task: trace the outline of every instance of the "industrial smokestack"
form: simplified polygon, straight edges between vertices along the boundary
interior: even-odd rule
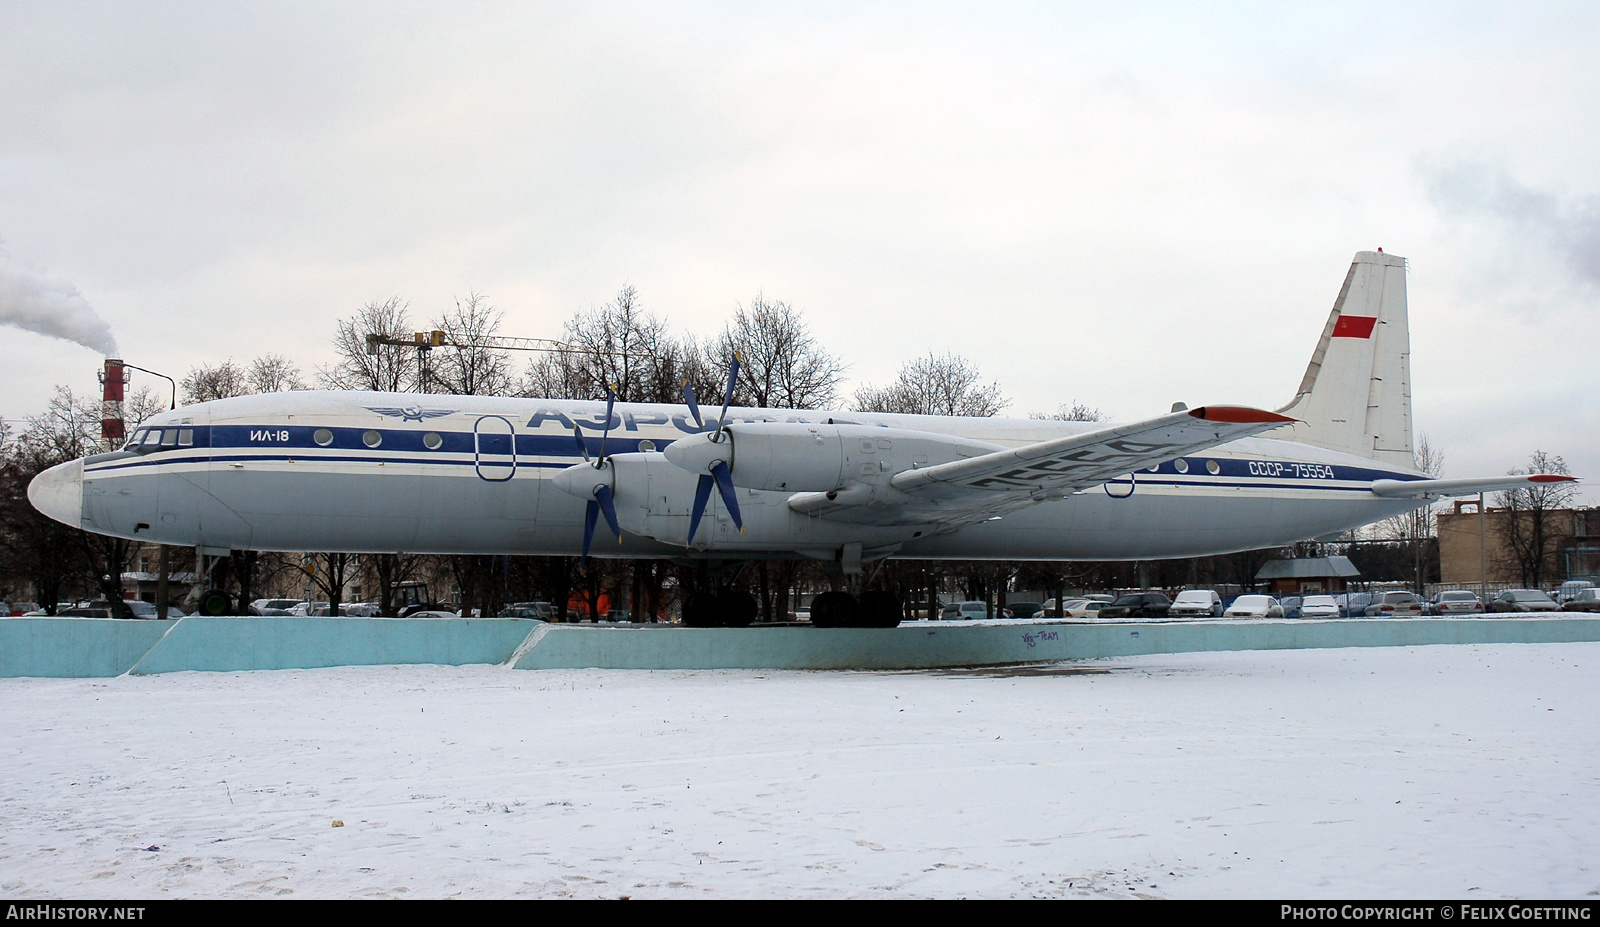
[[[103,385],[102,408],[102,440],[108,450],[120,446],[125,438],[124,401],[125,389],[129,376],[121,358],[106,358],[100,378]]]

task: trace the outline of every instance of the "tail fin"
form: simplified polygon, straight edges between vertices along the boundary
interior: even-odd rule
[[[1383,252],[1357,252],[1293,402],[1277,411],[1300,420],[1277,434],[1285,438],[1356,455],[1414,470],[1405,259]]]

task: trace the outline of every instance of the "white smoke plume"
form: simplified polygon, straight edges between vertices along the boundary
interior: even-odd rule
[[[108,356],[114,356],[118,350],[109,325],[97,315],[73,284],[21,266],[0,249],[0,324],[11,325],[28,331],[77,343]]]

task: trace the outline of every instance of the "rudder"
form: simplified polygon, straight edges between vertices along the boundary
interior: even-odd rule
[[[1280,433],[1284,438],[1365,457],[1407,469],[1414,469],[1405,259],[1384,252],[1357,252],[1294,400],[1278,411],[1300,420]]]

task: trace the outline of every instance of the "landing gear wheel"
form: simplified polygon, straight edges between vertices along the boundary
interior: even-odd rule
[[[233,611],[233,601],[230,595],[220,589],[209,589],[199,596],[197,608],[197,614],[204,616],[227,616]]]
[[[747,627],[754,622],[759,612],[759,604],[753,596],[744,591],[725,591],[718,596],[722,625],[726,627]]]
[[[811,606],[811,619],[813,626],[823,628],[858,627],[860,606],[855,597],[843,592],[828,592],[816,595]]]
[[[683,624],[687,627],[706,628],[722,626],[720,618],[722,609],[719,597],[713,593],[692,593],[685,602],[682,615]]]
[[[895,594],[885,591],[870,591],[861,594],[859,606],[859,623],[855,626],[877,628],[892,628],[898,626],[902,617],[901,602]]]

